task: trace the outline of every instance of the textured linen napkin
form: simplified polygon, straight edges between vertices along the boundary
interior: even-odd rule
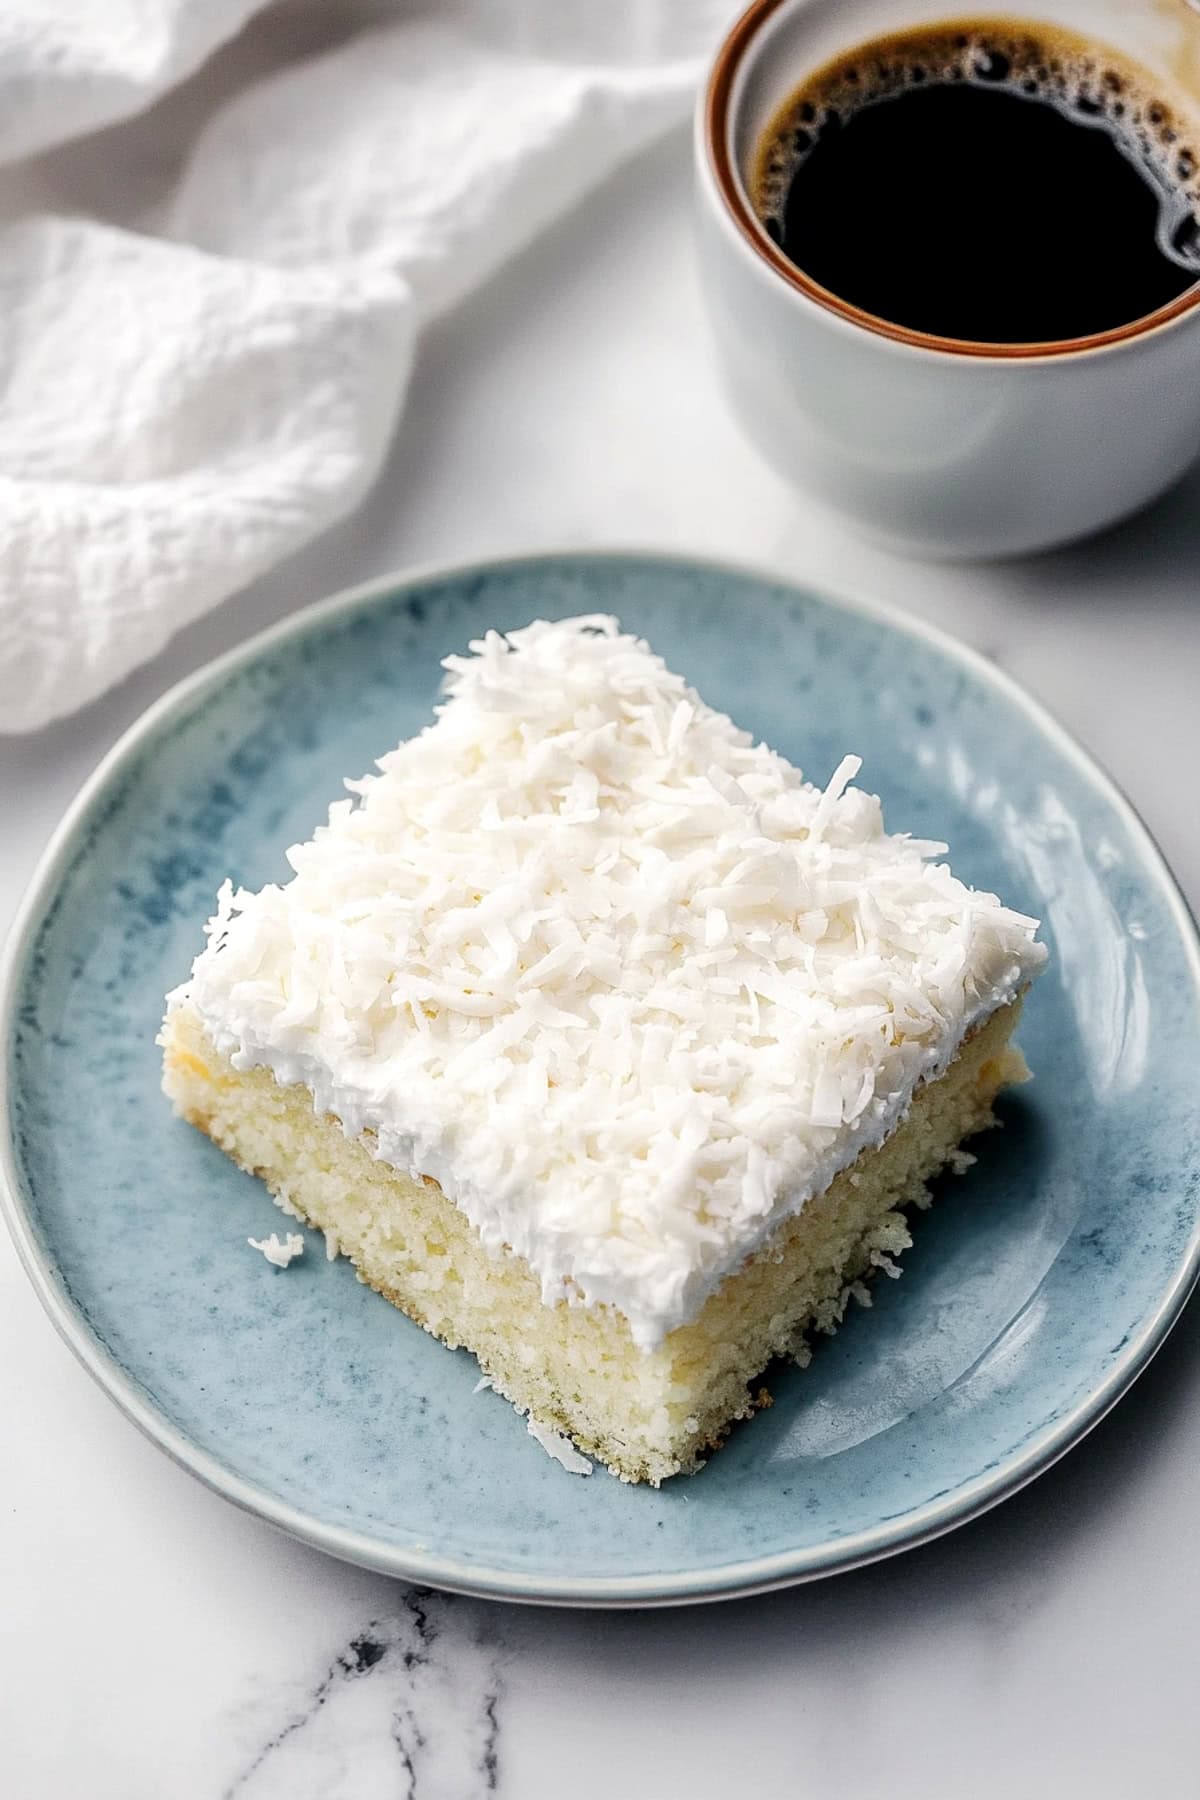
[[[324,0],[5,0],[0,38],[0,731],[26,731],[82,705],[156,653],[177,630],[354,507],[376,474],[401,407],[420,324],[464,294],[632,152],[686,114],[700,69],[731,9],[730,0],[466,0],[457,4]]]

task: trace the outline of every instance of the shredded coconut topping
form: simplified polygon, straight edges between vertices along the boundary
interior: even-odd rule
[[[170,1004],[189,1003],[235,1067],[268,1066],[282,1083],[303,1082],[353,1136],[370,1129],[378,1156],[401,1170],[435,1178],[494,1250],[513,1249],[539,1274],[547,1302],[608,1303],[623,1311],[643,1349],[695,1314],[712,1288],[865,1146],[883,1141],[922,1080],[941,1074],[970,1026],[1014,997],[1045,960],[1034,922],[963,886],[937,858],[946,846],[885,834],[878,799],[851,785],[860,760],[848,755],[823,791],[708,705],[612,618],[595,616],[491,633],[446,663],[448,696],[431,727],[390,754],[330,810],[329,823],[287,854],[295,877],[254,894],[223,886],[205,950]]]

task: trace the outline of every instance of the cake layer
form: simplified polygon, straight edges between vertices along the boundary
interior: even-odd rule
[[[268,1070],[284,1088],[301,1083],[402,1176],[432,1176],[488,1248],[509,1247],[531,1271],[546,1305],[568,1296],[621,1312],[638,1347],[650,1353],[841,1171],[892,1133],[920,1085],[943,1074],[966,1034],[1021,992],[1044,958],[1032,921],[967,888],[934,858],[943,848],[885,832],[878,800],[848,784],[859,764],[846,757],[823,791],[708,705],[612,619],[593,617],[486,635],[467,658],[449,658],[449,697],[433,726],[385,758],[310,841],[289,851],[293,880],[252,894],[226,888],[190,981],[172,997],[236,1071]]]
[[[267,1069],[240,1070],[217,1048],[194,1010],[177,1006],[165,1027],[165,1087],[178,1109],[243,1167],[262,1177],[284,1210],[325,1232],[330,1246],[350,1256],[363,1279],[446,1344],[471,1349],[497,1389],[541,1424],[564,1433],[626,1480],[654,1482],[694,1466],[754,1404],[753,1385],[773,1356],[803,1353],[806,1333],[835,1328],[851,1289],[909,1245],[904,1207],[927,1204],[927,1182],[940,1168],[957,1165],[959,1142],[992,1122],[991,1105],[1001,1085],[1024,1078],[1024,1062],[1008,1042],[1020,1007],[1014,1003],[974,1031],[942,1076],[919,1087],[905,1118],[881,1146],[866,1149],[799,1212],[781,1220],[768,1240],[710,1294],[694,1321],[675,1328],[650,1352],[637,1346],[627,1317],[613,1306],[543,1302],[541,1279],[522,1257],[505,1248],[488,1249],[465,1215],[431,1178],[417,1178],[380,1161],[372,1134],[348,1135],[338,1118],[318,1112],[306,1087],[280,1085]]]

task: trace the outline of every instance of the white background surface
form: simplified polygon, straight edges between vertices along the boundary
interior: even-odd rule
[[[18,1800],[392,1800],[470,1800],[491,1788],[510,1800],[749,1796],[913,1800],[1189,1798],[1200,1793],[1195,1602],[1200,1571],[1200,1311],[1193,1307],[1137,1390],[1089,1440],[1032,1489],[941,1543],[851,1576],[759,1600],[676,1614],[569,1615],[408,1596],[402,1588],[296,1546],[201,1488],[137,1435],[57,1341],[5,1241],[0,1247],[0,1789]],[[985,568],[908,564],[857,542],[760,467],[727,418],[711,372],[690,251],[688,147],[681,133],[633,167],[424,340],[410,407],[381,483],[355,519],[179,639],[163,657],[83,715],[30,739],[0,742],[0,929],[6,926],[41,847],[75,790],[123,728],[178,677],[306,600],[403,564],[556,544],[643,544],[751,558],[820,584],[880,594],[955,631],[1013,671],[1052,707],[1130,791],[1196,904],[1200,899],[1200,475],[1120,532],[1073,551]],[[339,1665],[365,1632],[385,1651],[361,1676]]]

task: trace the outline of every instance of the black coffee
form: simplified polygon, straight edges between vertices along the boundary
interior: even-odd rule
[[[762,224],[797,268],[842,300],[891,323],[950,338],[990,343],[1030,343],[1082,337],[1141,319],[1200,281],[1200,187],[1194,127],[1154,94],[1151,78],[1124,58],[1059,30],[986,19],[915,30],[867,44],[811,77],[777,114],[760,145],[752,198]]]

